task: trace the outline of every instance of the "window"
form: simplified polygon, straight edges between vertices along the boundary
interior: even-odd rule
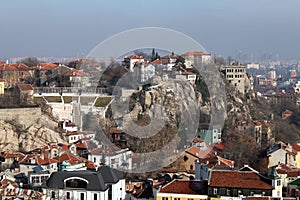
[[[231,192],[228,188],[227,190],[227,196],[230,196],[231,194]]]
[[[85,200],[85,194],[84,193],[80,193],[80,200]]]
[[[174,200],[180,200],[180,198],[174,198]]]
[[[185,161],[189,160],[188,159],[187,155],[186,157],[185,155],[183,159],[185,160],[183,161]]]
[[[55,196],[55,192],[53,190],[51,193],[51,198],[53,198],[54,200]]]
[[[67,198],[66,196],[67,200],[71,199],[70,198],[70,192],[67,192],[66,194]]]
[[[94,198],[92,199],[97,200],[98,200],[98,196],[95,192],[93,196]]]
[[[195,199],[189,198],[186,200],[193,200]]]
[[[162,197],[162,200],[168,200],[168,197]]]
[[[281,185],[281,181],[279,180],[277,180],[277,186],[280,186]]]
[[[216,188],[213,189],[213,194],[216,195],[218,194],[218,189]]]

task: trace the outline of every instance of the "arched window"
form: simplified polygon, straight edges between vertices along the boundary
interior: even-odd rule
[[[87,188],[87,186],[88,182],[86,180],[77,178],[73,178],[71,179],[65,180],[65,187],[70,188]]]

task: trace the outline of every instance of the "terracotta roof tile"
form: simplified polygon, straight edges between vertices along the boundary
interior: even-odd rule
[[[189,148],[185,151],[185,152],[190,154],[196,157],[201,158],[206,158],[208,155],[213,153],[212,148],[211,146],[207,146],[207,148],[202,150],[201,148],[200,150],[200,147],[193,146]]]
[[[52,63],[42,63],[37,67],[34,69],[38,70],[42,70],[40,71],[48,70],[52,70],[59,66],[58,64]]]
[[[72,69],[68,71],[63,75],[66,76],[71,76],[69,77],[73,76],[80,77],[84,77],[88,76],[88,74],[82,71],[76,69]]]
[[[274,189],[272,186],[261,180],[260,176],[256,173],[255,172],[241,171],[219,171],[215,170],[211,172],[211,176],[209,182],[209,186],[214,187],[238,188],[259,189],[270,190]]]
[[[190,194],[197,195],[204,194],[205,189],[206,185],[204,181],[199,181],[181,180],[173,180],[173,181],[162,187],[159,192],[162,193],[166,193],[185,194]]]
[[[32,70],[31,68],[24,64],[20,63],[21,64],[0,64],[0,71],[28,71]]]
[[[33,90],[34,89],[32,85],[28,84],[19,83],[18,85],[17,83],[17,87],[21,90],[25,90],[23,91],[29,90]]]
[[[300,145],[296,144],[291,144],[293,150],[299,152],[300,152]]]
[[[210,56],[211,54],[203,52],[191,51],[185,53],[183,53],[182,56],[202,56],[207,55],[205,56]]]

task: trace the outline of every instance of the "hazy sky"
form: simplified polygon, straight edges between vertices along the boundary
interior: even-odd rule
[[[259,53],[264,52],[278,52],[281,58],[289,58],[300,59],[300,0],[294,0],[193,0],[180,1],[174,0],[113,0],[107,1],[91,0],[8,0],[0,2],[0,58],[20,56],[47,56],[68,57],[85,56],[98,44],[110,36],[129,29],[147,26],[169,28],[183,33],[193,38],[207,50],[215,54],[220,54],[224,56],[235,55],[236,51]]]

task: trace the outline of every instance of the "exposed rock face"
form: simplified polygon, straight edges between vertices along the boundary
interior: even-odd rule
[[[56,131],[55,132],[55,127],[57,127],[56,122],[49,120],[48,116],[41,115],[38,120],[34,121],[30,124],[28,124],[18,118],[11,120],[4,121],[0,120],[0,147],[1,151],[28,151],[40,146],[47,144],[51,142],[57,142],[66,143],[63,137]]]

